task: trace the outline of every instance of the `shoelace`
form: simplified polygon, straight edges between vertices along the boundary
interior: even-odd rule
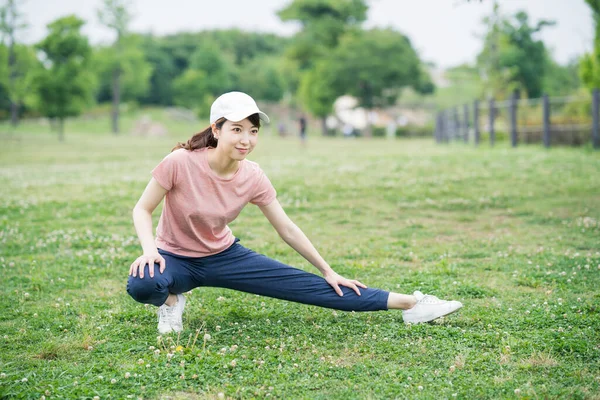
[[[166,306],[164,307],[160,307],[159,310],[159,316],[161,320],[168,323],[172,323],[173,315],[173,307]]]
[[[435,304],[443,302],[440,299],[433,295],[425,295],[420,301],[419,299],[419,303],[428,304]]]

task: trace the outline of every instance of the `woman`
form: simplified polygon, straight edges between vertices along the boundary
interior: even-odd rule
[[[245,159],[257,144],[260,120],[270,121],[249,95],[239,92],[222,94],[211,106],[210,127],[194,136],[184,144],[179,143],[152,172],[152,177],[133,211],[134,224],[144,252],[130,266],[127,291],[137,301],[158,306],[158,329],[161,334],[183,330],[182,315],[185,305],[183,293],[201,286],[221,287],[313,305],[348,311],[403,310],[403,320],[408,323],[427,322],[456,311],[463,306],[459,301],[444,301],[417,291],[411,296],[367,287],[359,281],[344,278],[335,272],[320,255],[305,235],[288,217],[276,197],[276,192],[268,178],[256,163]],[[233,235],[227,224],[236,218],[248,202],[257,205],[284,241],[321,271],[322,277],[288,266],[243,247]],[[165,202],[158,226],[156,241],[153,237],[151,214],[164,197]]]

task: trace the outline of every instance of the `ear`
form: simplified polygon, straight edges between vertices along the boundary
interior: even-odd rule
[[[211,126],[213,136],[217,139],[218,139],[219,130],[216,125],[216,123],[212,123]]]

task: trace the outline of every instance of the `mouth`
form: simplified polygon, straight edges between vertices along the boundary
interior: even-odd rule
[[[236,151],[237,150],[241,153],[246,154],[249,150],[249,148],[240,148],[236,147]]]

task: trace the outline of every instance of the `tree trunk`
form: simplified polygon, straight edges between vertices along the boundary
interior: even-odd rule
[[[11,122],[12,126],[16,127],[18,125],[19,121],[19,112],[18,114],[19,109],[19,105],[11,101]]]
[[[14,29],[10,35],[10,39],[8,61],[9,83],[9,88],[11,115],[11,123],[14,127],[18,125],[18,111],[19,105],[15,101],[15,93],[14,93],[17,76],[16,63],[15,44]]]
[[[64,142],[64,118],[59,118],[58,121],[58,134],[59,140],[60,142]]]
[[[112,101],[112,131],[115,135],[119,133],[119,116],[120,94],[120,79],[121,73],[120,69],[114,69],[112,76],[112,92],[113,96]]]
[[[322,117],[321,117],[322,135],[324,136],[328,136],[329,132],[328,131],[327,124],[326,122],[327,118],[328,117],[324,116]]]
[[[366,116],[366,124],[364,134],[365,137],[370,138],[372,137],[372,132],[371,115],[371,111],[373,110],[367,109],[365,110]]]

